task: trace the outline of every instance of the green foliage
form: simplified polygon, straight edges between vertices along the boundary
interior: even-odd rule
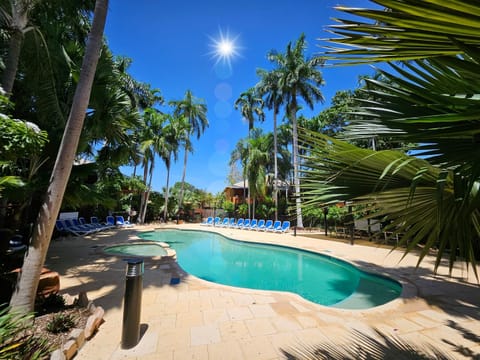
[[[31,331],[32,322],[34,314],[21,315],[10,312],[8,308],[0,310],[0,359],[11,360],[21,360],[26,359],[33,360],[46,358],[51,351],[51,349],[46,339],[38,339]]]
[[[46,297],[37,297],[35,305],[35,309],[37,316],[48,313],[55,312],[62,310],[66,308],[65,300],[64,297],[58,294],[51,294]]]
[[[54,314],[49,322],[48,322],[46,327],[48,331],[55,334],[63,332],[67,332],[75,326],[75,321],[74,317],[70,314],[65,314],[62,313],[58,314]]]

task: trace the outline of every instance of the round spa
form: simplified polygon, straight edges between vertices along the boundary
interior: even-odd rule
[[[103,250],[106,254],[113,255],[122,256],[147,257],[157,258],[172,257],[174,258],[176,254],[174,250],[170,248],[168,244],[160,242],[137,242],[133,243],[124,243],[116,245],[109,246],[104,248]]]

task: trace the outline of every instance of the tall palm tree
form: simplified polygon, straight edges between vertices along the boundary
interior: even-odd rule
[[[44,264],[55,223],[54,219],[57,218],[71,171],[76,152],[89,99],[95,71],[103,41],[103,33],[106,21],[108,5],[108,0],[96,0],[92,26],[83,62],[78,85],[75,92],[74,99],[61,144],[52,174],[44,202],[37,219],[28,251],[14,292],[10,304],[14,308],[24,312],[33,311],[34,304],[41,271]]]
[[[362,17],[368,21],[339,20],[342,24],[331,28],[339,37],[330,41],[346,45],[341,49],[330,49],[327,54],[330,59],[349,64],[396,61],[401,63],[389,63],[391,71],[381,71],[382,79],[367,79],[373,101],[362,102],[349,130],[350,136],[367,137],[372,135],[372,127],[376,133],[414,144],[416,152],[427,158],[423,160],[393,152],[365,153],[365,149],[347,148],[345,144],[322,140],[313,134],[316,153],[323,145],[328,153],[321,154],[323,167],[315,172],[317,188],[309,182],[311,194],[319,201],[330,201],[339,195],[366,203],[392,222],[392,227],[405,234],[403,238],[409,240],[407,252],[420,243],[424,244],[419,262],[433,245],[438,248],[436,268],[448,250],[450,268],[460,256],[475,267],[480,251],[480,191],[480,153],[478,145],[480,113],[477,100],[480,93],[479,37],[480,19],[471,14],[480,14],[480,5],[467,0],[452,1],[439,1],[432,2],[388,2],[387,10],[338,8]],[[325,177],[326,166],[332,166],[329,177]]]
[[[284,54],[275,52],[270,52],[268,56],[270,61],[276,64],[276,68],[280,92],[286,100],[286,110],[288,119],[292,122],[292,127],[294,180],[295,190],[297,227],[303,228],[303,224],[301,206],[299,169],[298,146],[298,138],[296,114],[299,108],[298,103],[300,97],[312,110],[315,102],[324,100],[323,96],[319,88],[324,82],[321,72],[317,68],[325,63],[323,59],[317,56],[306,58],[304,53],[306,48],[305,34],[301,34],[299,38],[293,46],[289,43]]]
[[[184,117],[188,120],[189,126],[187,135],[196,134],[198,140],[209,125],[207,117],[207,106],[203,99],[196,98],[189,89],[187,90],[183,99],[176,101],[171,101],[168,103],[174,107],[174,115],[177,117]],[[182,207],[187,163],[188,153],[192,150],[191,143],[186,141],[183,143],[184,147],[184,161],[182,177],[182,185],[179,197],[179,208]]]
[[[166,142],[165,128],[169,119],[167,114],[163,114],[155,109],[147,108],[144,112],[143,116],[144,122],[144,127],[140,133],[140,140],[141,142],[140,149],[143,155],[142,164],[144,172],[143,175],[143,180],[146,187],[144,192],[141,194],[139,213],[138,219],[139,223],[144,223],[147,209],[149,196],[151,189],[151,184],[153,176],[153,172],[155,167],[155,159],[158,154],[161,158],[165,150]]]
[[[246,91],[240,94],[239,98],[234,102],[235,109],[239,109],[244,119],[248,120],[248,138],[250,138],[250,134],[254,128],[255,116],[260,122],[264,122],[265,115],[263,109],[263,100],[257,93],[255,88],[251,88]],[[247,199],[248,205],[248,216],[251,217],[250,198],[250,185],[249,183]],[[244,181],[244,188],[246,188],[246,185]]]
[[[190,124],[187,118],[182,116],[178,117],[174,115],[172,116],[168,115],[169,122],[164,129],[164,147],[159,152],[160,157],[162,158],[166,166],[167,172],[165,191],[164,214],[164,220],[166,221],[168,217],[169,182],[171,165],[173,155],[173,161],[177,161],[179,149],[183,144],[184,148],[188,148],[185,144],[188,140],[189,142]],[[183,191],[182,187],[181,191]]]
[[[265,97],[265,104],[267,108],[273,110],[273,118],[274,154],[274,181],[273,190],[275,209],[275,220],[278,220],[278,156],[277,158],[278,150],[277,127],[277,116],[279,112],[281,104],[283,103],[283,98],[279,84],[280,77],[280,73],[274,70],[270,71],[267,71],[263,69],[257,69],[257,75],[261,78],[256,87],[258,94]]]

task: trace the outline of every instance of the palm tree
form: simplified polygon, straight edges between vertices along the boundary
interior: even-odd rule
[[[91,88],[103,41],[103,33],[106,20],[108,5],[108,0],[96,0],[92,26],[83,62],[78,85],[75,92],[74,99],[61,144],[52,174],[44,202],[37,219],[28,251],[24,261],[23,267],[10,303],[12,309],[18,309],[25,312],[33,310],[36,293],[41,271],[44,263],[55,224],[53,220],[57,218],[74,160],[90,95]]]
[[[190,124],[187,118],[182,116],[179,117],[175,116],[168,116],[169,122],[164,129],[164,147],[159,152],[160,157],[162,158],[166,166],[167,174],[165,191],[164,214],[164,220],[167,221],[168,215],[169,184],[170,170],[171,169],[172,155],[175,162],[177,160],[179,147],[183,144],[184,148],[189,148],[184,144],[189,140],[188,135],[190,132]],[[181,190],[183,193],[183,186]]]
[[[155,167],[155,159],[157,155],[163,155],[166,144],[165,133],[165,129],[168,119],[168,115],[161,113],[155,109],[146,108],[143,115],[144,122],[144,126],[140,134],[140,140],[141,142],[140,149],[143,155],[142,160],[142,164],[144,172],[143,179],[146,188],[141,197],[138,218],[139,223],[144,223],[147,209],[149,195],[151,190],[151,184],[153,176],[153,171]]]
[[[280,92],[286,100],[286,108],[287,116],[292,123],[293,157],[294,179],[296,203],[297,227],[303,228],[303,224],[301,206],[299,169],[298,148],[298,139],[296,114],[298,110],[298,98],[301,98],[312,110],[316,101],[323,101],[323,96],[319,88],[324,82],[321,72],[317,68],[323,64],[324,60],[317,56],[306,59],[304,54],[306,46],[305,35],[301,34],[294,46],[289,42],[285,54],[270,52],[268,56],[271,61],[276,64],[277,68],[278,84]]]
[[[5,68],[2,75],[1,84],[8,95],[12,92],[13,86],[17,72],[20,55],[25,32],[32,29],[29,25],[29,13],[34,7],[37,1],[33,0],[24,0],[18,1],[10,0],[8,3],[10,9],[1,9],[3,27],[8,29],[8,32],[10,36],[9,43],[9,47],[5,64]]]
[[[382,79],[366,79],[369,85],[366,91],[372,94],[373,101],[362,102],[349,130],[351,136],[368,137],[374,132],[416,145],[413,150],[427,158],[422,160],[399,153],[385,152],[373,153],[313,136],[316,153],[322,145],[327,147],[322,155],[322,166],[312,173],[320,186],[309,183],[311,195],[321,202],[329,201],[342,194],[344,198],[353,199],[370,204],[371,208],[392,222],[391,226],[404,234],[404,240],[409,239],[407,252],[420,243],[424,245],[419,262],[432,246],[438,247],[436,269],[445,253],[449,253],[450,268],[459,257],[472,264],[475,274],[480,242],[480,198],[478,189],[480,185],[480,154],[478,147],[480,113],[476,94],[480,94],[480,70],[478,52],[480,46],[479,19],[470,15],[480,13],[480,5],[464,0],[459,1],[417,2],[414,9],[409,2],[389,2],[388,11],[340,8],[340,10],[367,18],[368,24],[361,21],[339,20],[342,24],[331,29],[341,37],[331,40],[348,46],[341,49],[335,49],[327,54],[329,58],[350,64],[400,60],[400,64],[389,63],[391,71],[381,71]],[[330,176],[321,175],[330,166]],[[468,23],[461,19],[472,19]]]
[[[253,202],[252,214],[252,218],[255,218],[255,205],[257,196],[265,196],[266,180],[266,170],[270,160],[271,146],[271,136],[267,135],[263,135],[261,129],[255,129],[251,132],[251,136],[248,142],[248,156],[246,164],[246,170],[249,187],[249,192]]]
[[[190,124],[189,129],[189,133],[186,135],[196,134],[198,140],[209,125],[206,113],[207,113],[207,106],[203,99],[199,99],[193,96],[192,91],[187,90],[183,99],[178,101],[171,101],[168,103],[174,107],[174,115],[178,117],[182,116],[186,118]],[[192,147],[190,142],[184,141],[184,161],[182,177],[182,185],[179,197],[179,208],[182,208],[187,162],[188,152],[191,152]]]
[[[256,116],[260,122],[264,122],[265,115],[263,109],[263,99],[257,95],[255,88],[251,88],[246,91],[240,94],[240,97],[236,100],[234,105],[237,110],[239,109],[244,119],[248,120],[249,131],[248,136],[250,139],[250,134],[254,127],[255,117]],[[249,183],[248,194],[248,215],[250,218],[250,185]],[[244,186],[245,189],[245,183]]]
[[[261,78],[259,82],[256,86],[257,91],[260,95],[265,97],[265,104],[268,109],[273,109],[273,125],[274,147],[274,178],[273,191],[275,207],[275,220],[278,220],[278,156],[277,158],[278,151],[277,128],[277,117],[280,107],[283,102],[283,100],[280,87],[279,88],[280,73],[274,70],[269,72],[263,69],[257,69],[257,75]]]

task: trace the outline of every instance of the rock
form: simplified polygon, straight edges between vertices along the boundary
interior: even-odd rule
[[[88,306],[89,302],[86,292],[80,292],[79,295],[78,301],[78,305],[85,308]]]
[[[84,332],[85,332],[85,338],[89,339],[95,332],[103,320],[104,312],[103,308],[99,306],[99,307],[96,308],[94,313],[87,319],[87,321]]]
[[[67,359],[72,359],[73,357],[76,353],[78,349],[78,347],[75,341],[76,340],[68,340],[63,346],[63,351],[66,358]]]
[[[73,306],[75,304],[76,298],[67,293],[66,293],[62,295],[63,298],[66,306]]]
[[[50,360],[66,360],[66,359],[65,355],[61,349],[57,349],[51,353]]]
[[[79,350],[84,344],[85,342],[85,334],[83,329],[81,329],[75,328],[77,329],[73,329],[69,335],[68,341],[69,340],[75,340],[76,343]]]

